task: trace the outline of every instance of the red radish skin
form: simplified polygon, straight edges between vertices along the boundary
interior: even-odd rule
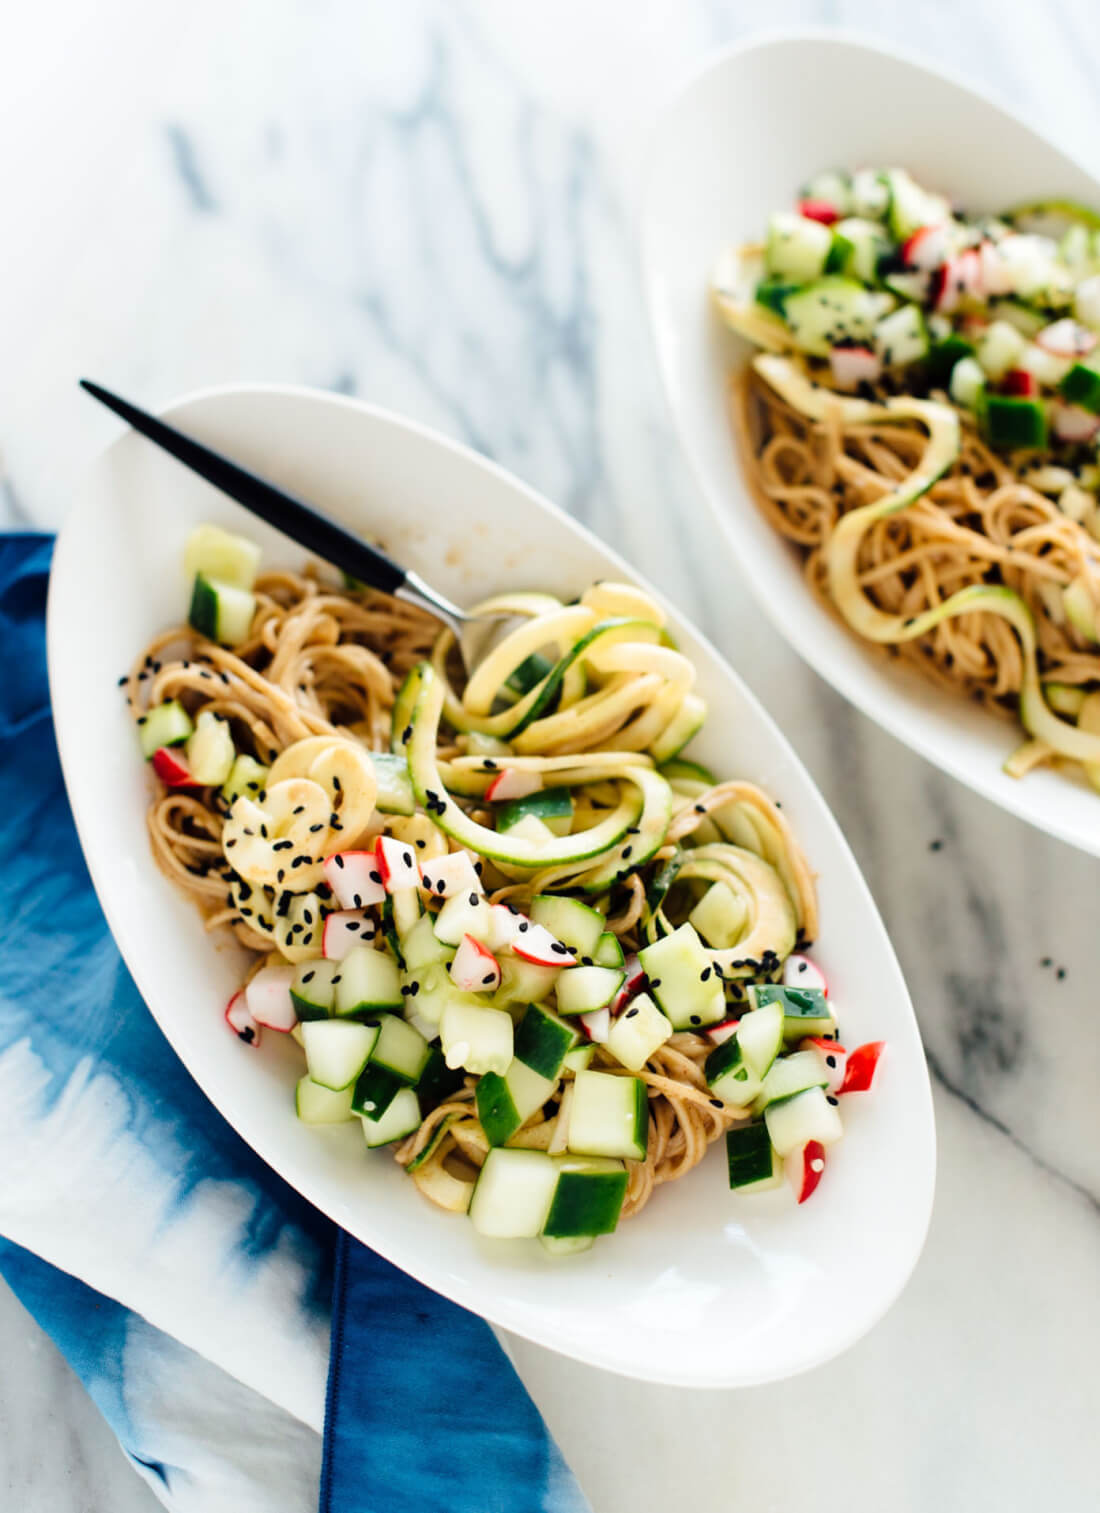
[[[1044,350],[1060,358],[1070,359],[1088,355],[1096,345],[1097,337],[1093,332],[1070,317],[1065,317],[1040,330],[1035,337],[1036,344]]]
[[[903,259],[907,266],[922,271],[931,272],[944,262],[948,254],[948,235],[946,226],[942,224],[930,224],[919,228],[906,240],[901,249]]]
[[[838,210],[829,202],[824,200],[808,198],[800,201],[798,205],[798,212],[804,218],[815,221],[827,226],[831,226],[840,218]]]
[[[467,933],[460,942],[449,968],[451,979],[460,990],[472,992],[492,992],[500,985],[501,975],[499,964],[487,947]]]
[[[723,1044],[735,1034],[740,1023],[740,1019],[729,1019],[708,1027],[704,1033],[717,1045]]]
[[[538,773],[505,768],[489,785],[486,791],[486,798],[491,802],[497,802],[523,798],[541,790],[544,786],[542,778]]]
[[[229,1001],[224,1016],[226,1023],[237,1039],[254,1049],[258,1049],[261,1041],[262,1033],[261,1027],[253,1018],[248,1009],[244,991],[238,991]]]
[[[630,955],[625,960],[624,965],[625,975],[623,983],[609,1006],[612,1016],[617,1015],[628,1006],[632,999],[642,992],[645,988],[647,980],[645,973],[636,955]]]
[[[868,1091],[871,1087],[875,1076],[877,1065],[885,1047],[885,1042],[870,1042],[855,1048],[848,1054],[847,1065],[843,1082],[837,1091],[841,1094]]]
[[[827,1091],[832,1094],[839,1093],[847,1073],[848,1054],[845,1048],[837,1042],[821,1037],[806,1037],[800,1043],[800,1050],[815,1050],[819,1055],[823,1063],[824,1072],[827,1078]]]
[[[364,911],[348,910],[333,912],[327,916],[324,923],[322,938],[322,954],[328,960],[343,960],[356,945],[370,943],[375,936],[377,927],[374,919]]]
[[[828,997],[828,984],[822,971],[810,958],[800,954],[793,954],[786,959],[783,970],[783,986],[820,989]]]
[[[184,759],[172,748],[160,747],[153,753],[152,766],[157,776],[169,787],[181,787],[196,786]]]
[[[601,1044],[606,1042],[610,1033],[611,1017],[609,1008],[605,1007],[578,1016],[582,1028],[587,1038],[594,1043]]]
[[[854,346],[850,347],[834,347],[830,352],[829,360],[834,379],[838,387],[848,390],[856,389],[861,383],[875,383],[882,374],[882,362],[877,354],[865,347]]]
[[[785,1171],[799,1204],[805,1202],[815,1191],[825,1170],[826,1154],[824,1145],[818,1141],[810,1141],[800,1150],[793,1150],[784,1161]]]
[[[295,968],[288,964],[262,967],[250,980],[244,990],[248,1010],[255,1022],[281,1033],[288,1033],[299,1021],[290,994],[290,986],[295,974]]]
[[[380,836],[377,842],[374,853],[377,859],[377,869],[381,876],[384,889],[389,894],[413,888],[419,888],[421,879],[413,849],[405,843],[388,836]]]
[[[530,921],[527,930],[518,929],[512,948],[514,955],[533,964],[555,967],[577,966],[577,957],[544,927]]]
[[[1037,397],[1039,392],[1038,381],[1034,374],[1029,371],[1020,369],[1011,369],[1003,375],[1000,385],[1001,392],[1007,396],[1030,398]]]
[[[323,865],[323,873],[338,903],[345,909],[357,909],[380,903],[386,895],[375,851],[358,850],[339,853],[327,859]]]

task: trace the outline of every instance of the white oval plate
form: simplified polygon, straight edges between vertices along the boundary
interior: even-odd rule
[[[758,238],[770,212],[788,202],[811,174],[828,167],[899,164],[970,210],[993,210],[1034,198],[1062,196],[1100,205],[1100,184],[1049,143],[970,89],[879,47],[811,31],[736,46],[706,67],[666,110],[658,124],[641,228],[643,279],[662,377],[678,431],[721,534],[731,546],[758,604],[799,655],[869,717],[971,788],[1052,835],[1100,856],[1100,802],[1082,780],[1041,770],[1018,782],[1002,773],[1001,763],[1024,735],[963,699],[944,693],[862,643],[818,602],[802,580],[797,552],[767,524],[744,480],[727,413],[728,374],[749,349],[720,323],[708,300],[708,281],[719,251],[728,244]]]
[[[200,520],[218,520],[263,542],[268,564],[300,564],[304,554],[133,434],[125,434],[95,464],[57,545],[49,603],[50,680],[64,771],[84,850],[107,918],[141,992],[187,1068],[222,1114],[289,1183],[366,1244],[436,1290],[494,1322],[562,1353],[639,1378],[686,1385],[726,1386],[782,1377],[824,1361],[860,1337],[896,1298],[918,1257],[928,1221],[934,1181],[934,1134],[927,1074],[910,1002],[882,923],[837,825],[783,737],[715,651],[673,612],[671,626],[695,664],[713,712],[697,753],[722,773],[753,778],[781,799],[821,878],[822,933],[819,951],[850,1044],[877,1037],[890,1043],[873,1095],[845,1100],[846,1138],[830,1156],[826,1179],[812,1201],[798,1209],[786,1191],[739,1199],[728,1191],[721,1145],[689,1177],[663,1189],[644,1213],[582,1258],[556,1263],[534,1242],[481,1242],[469,1223],[431,1207],[386,1154],[368,1155],[356,1126],[318,1132],[295,1121],[291,1089],[301,1066],[293,1045],[269,1032],[258,1055],[227,1034],[221,1010],[238,983],[241,958],[234,945],[218,947],[150,859],[145,824],[149,789],[116,680],[149,637],[186,614],[183,541]],[[235,388],[181,400],[167,412],[178,424],[370,534],[461,604],[518,584],[572,594],[599,577],[633,575],[623,562],[546,501],[479,456],[407,421],[343,398],[284,388]]]

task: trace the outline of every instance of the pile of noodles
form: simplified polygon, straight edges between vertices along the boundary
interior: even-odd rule
[[[875,608],[911,619],[971,585],[998,584],[1013,589],[1031,609],[1037,628],[1039,673],[1046,682],[1100,686],[1100,650],[1088,644],[1066,619],[1061,590],[1076,580],[1100,586],[1100,545],[1088,530],[1027,481],[1023,460],[993,453],[965,417],[959,456],[946,474],[912,505],[873,524],[862,539],[859,560],[859,585]],[[839,414],[816,422],[799,414],[751,367],[733,380],[732,414],[748,476],[766,516],[779,531],[803,551],[806,577],[819,596],[829,598],[825,548],[841,515],[889,495],[919,462],[928,440],[918,424],[844,424]],[[1006,618],[978,611],[942,620],[925,635],[890,647],[891,654],[915,665],[935,682],[1016,718],[1023,666],[1020,642]]]
[[[164,700],[179,699],[193,716],[206,709],[231,723],[237,752],[251,754],[266,765],[288,746],[304,737],[351,732],[372,749],[388,750],[394,697],[407,672],[428,655],[438,636],[439,624],[419,611],[373,591],[334,590],[313,576],[276,572],[261,575],[255,586],[258,607],[249,641],[231,650],[210,643],[185,626],[157,636],[123,682],[134,717]],[[681,1177],[701,1160],[709,1144],[749,1114],[710,1096],[702,1066],[714,1044],[702,1034],[677,1033],[660,1048],[640,1074],[649,1089],[650,1111],[647,1158],[628,1165],[630,1174],[624,1215],[640,1211],[657,1185]],[[182,793],[159,787],[147,817],[153,851],[159,867],[200,909],[209,928],[228,927],[261,966],[272,943],[249,928],[228,891],[233,874],[224,858],[220,838],[227,807],[214,788]],[[445,1208],[463,1209],[488,1145],[473,1104],[476,1078],[467,1076],[464,1088],[433,1110],[395,1152],[424,1193]],[[765,815],[782,848],[784,880],[795,892],[801,939],[813,939],[817,926],[812,876],[784,817],[767,796],[747,783],[728,783],[678,801],[665,846],[648,866],[659,866],[681,840],[706,823],[707,812],[736,801]],[[635,872],[621,890],[622,909],[607,921],[627,952],[642,944],[643,881]],[[551,1149],[564,1083],[546,1106],[529,1120],[509,1144]],[[485,866],[484,879],[491,898],[518,902],[544,884],[537,877],[519,886]],[[624,1070],[598,1046],[593,1064],[611,1073]],[[443,747],[440,755],[454,755],[458,747]],[[417,1162],[437,1135],[429,1156]]]

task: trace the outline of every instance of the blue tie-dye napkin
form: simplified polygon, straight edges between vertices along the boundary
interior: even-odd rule
[[[0,933],[0,1234],[0,1271],[79,1373],[131,1460],[165,1505],[182,1513],[306,1513],[319,1503],[322,1513],[584,1513],[587,1505],[512,1368],[484,1322],[433,1294],[342,1234],[272,1173],[221,1119],[177,1060],[133,986],[105,924],[84,866],[61,778],[48,702],[43,619],[52,541],[41,535],[0,536],[0,843],[4,880]]]

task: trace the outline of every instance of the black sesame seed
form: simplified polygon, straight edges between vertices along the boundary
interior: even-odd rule
[[[661,979],[657,978],[653,978],[649,980],[649,985],[651,989],[655,990],[661,986]]]
[[[409,985],[401,985],[400,992],[401,996],[405,997],[409,996],[410,990]]]
[[[524,933],[528,931],[529,927],[529,922],[525,920],[521,920],[518,926],[519,933]]]
[[[426,846],[426,841],[423,839],[416,839],[416,846],[421,849],[424,849]]]
[[[1057,980],[1063,980],[1066,976],[1066,969],[1063,967],[1059,967],[1055,974]]]
[[[233,847],[237,844],[237,840],[234,838],[226,841],[225,844],[226,849],[229,849]]]
[[[302,975],[302,979],[303,983],[307,983],[313,980],[316,971],[312,970]]]
[[[408,743],[412,736],[413,730],[411,724],[408,724],[403,731],[401,739],[403,743]]]
[[[700,980],[705,982],[710,978],[712,969],[709,965],[700,972]]]
[[[126,685],[129,681],[129,674],[123,674],[117,681],[117,686],[122,687]]]
[[[621,855],[624,860],[628,859],[632,855],[633,847],[629,845],[623,848]]]
[[[697,802],[694,806],[694,813],[702,815],[706,813],[705,806]]]
[[[1046,956],[1041,959],[1040,965],[1044,968],[1050,968],[1052,965],[1052,959],[1050,956]]]
[[[836,1057],[830,1054],[825,1057],[826,1065],[831,1068],[835,1068],[837,1064]]]
[[[694,1025],[699,1025],[701,1022],[701,1017],[697,1015],[690,1015],[690,1022]]]
[[[468,900],[470,907],[476,907],[480,896],[475,892],[470,892]]]
[[[332,781],[332,785],[334,792],[339,793],[341,790],[341,783],[339,777],[333,774]]]
[[[637,1007],[634,1007],[627,1010],[625,1018],[630,1018],[636,1016],[639,1011]]]
[[[929,843],[929,850],[932,852],[937,852],[941,850],[943,846],[943,840],[936,838]]]
[[[834,1106],[838,1106],[839,1101],[838,1098],[832,1095],[827,1095],[827,1100],[830,1105]]]
[[[310,833],[320,833],[325,827],[322,823],[318,823],[309,827]],[[342,861],[339,861],[339,865],[342,865]]]
[[[582,965],[587,966],[593,966],[594,964],[593,958],[589,956],[582,956],[580,960]]]
[[[489,973],[483,976],[483,984],[490,985],[495,981],[495,973]]]
[[[369,879],[376,884],[382,884],[382,878],[381,873],[377,870],[372,870],[369,875]]]
[[[720,1099],[713,1098],[709,1100],[712,1107],[719,1109],[723,1109],[724,1105]]]
[[[293,842],[288,839],[274,843],[272,847],[272,851],[281,851],[293,849]]]
[[[569,954],[568,949],[564,944],[554,941],[551,945],[551,950],[555,953],[561,955]]]
[[[498,764],[494,759],[488,758],[483,761],[483,769],[486,771],[497,771]]]
[[[415,997],[419,993],[420,987],[419,981],[415,980],[409,985],[410,989],[410,996]]]
[[[295,815],[303,813],[305,809],[305,805],[299,805],[293,809],[292,813]]]
[[[331,981],[334,986],[339,984],[341,980],[341,974],[336,974],[332,977]]]
[[[285,879],[285,869],[280,868],[277,872],[277,881],[281,884]]]

